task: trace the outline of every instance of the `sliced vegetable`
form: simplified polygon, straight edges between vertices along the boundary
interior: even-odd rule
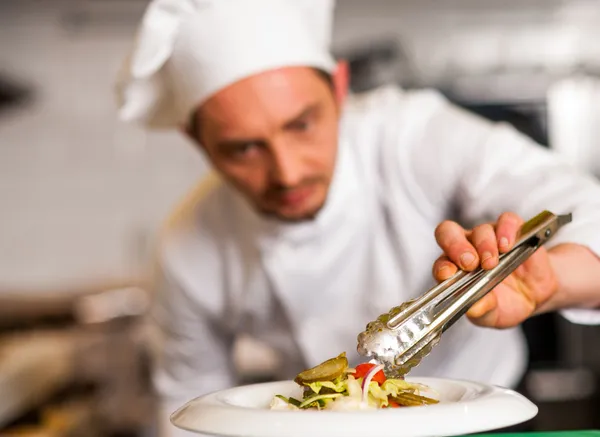
[[[353,369],[349,368],[345,352],[338,356],[328,360],[319,365],[298,374],[294,381],[303,388],[302,400],[287,398],[280,395],[275,396],[270,404],[271,409],[284,410],[296,410],[303,409],[347,411],[371,409],[398,408],[409,406],[418,406],[436,404],[437,400],[421,395],[421,391],[428,392],[432,389],[421,384],[408,382],[402,378],[394,379],[386,379],[382,366],[369,363],[362,364]]]
[[[313,393],[319,394],[323,388],[327,388],[335,392],[339,393],[343,393],[347,389],[347,385],[345,381],[346,380],[338,379],[334,381],[319,381],[311,383],[304,384],[311,389]]]
[[[406,392],[402,392],[392,398],[395,401],[401,405],[406,406],[418,406],[436,404],[440,402],[437,400],[416,394]]]
[[[377,382],[371,381],[368,388],[368,393],[369,397],[368,400],[375,403],[379,408],[383,408],[387,406],[389,401],[389,397],[387,393],[383,391]]]
[[[310,369],[304,371],[298,374],[295,379],[295,382],[300,385],[305,385],[310,383],[328,381],[332,381],[343,375],[348,367],[348,361],[345,352],[336,357],[328,360]]]
[[[408,391],[415,392],[415,385],[400,379],[387,379],[381,386],[382,390],[388,395],[395,396],[399,393],[404,391]]]
[[[297,407],[299,407],[301,405],[301,401],[298,400],[294,398],[290,397],[288,400],[288,403]]]
[[[277,410],[298,410],[299,408],[287,402],[285,398],[281,396],[275,396],[272,400],[270,404],[270,409]]]
[[[335,394],[317,395],[309,398],[303,401],[299,406],[299,408],[305,408],[310,405],[318,401],[328,399],[334,399],[343,395],[337,393]]]
[[[361,387],[358,381],[351,375],[349,375],[347,381],[346,379],[348,395],[349,396],[360,400],[362,396],[362,392]]]
[[[365,363],[357,366],[354,375],[355,378],[363,378],[377,365],[370,363]],[[386,379],[385,375],[382,369],[373,376],[372,380],[379,383],[380,385],[384,383]]]
[[[278,398],[293,406],[298,407],[301,405],[301,401],[298,400],[292,397],[288,398],[285,397],[281,395],[276,395],[276,398]]]
[[[368,400],[369,389],[369,385],[371,381],[376,374],[383,369],[383,365],[378,365],[369,370],[369,371],[365,376],[362,385],[363,395],[363,399],[362,397],[363,402],[367,402]]]

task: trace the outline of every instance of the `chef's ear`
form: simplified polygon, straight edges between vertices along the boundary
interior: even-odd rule
[[[340,106],[343,104],[348,93],[350,76],[349,65],[347,61],[342,59],[337,61],[337,67],[333,74],[333,83],[337,101]]]
[[[196,108],[191,114],[186,124],[180,126],[180,131],[189,139],[195,144],[201,146],[199,129],[198,126],[198,120],[199,116]]]

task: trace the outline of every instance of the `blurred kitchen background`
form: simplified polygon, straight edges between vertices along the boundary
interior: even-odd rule
[[[153,434],[154,402],[149,382],[148,337],[140,322],[147,307],[148,274],[157,228],[170,209],[207,169],[204,159],[181,136],[171,133],[149,133],[116,121],[112,84],[147,1],[139,0],[0,0],[0,436],[149,436]],[[334,37],[334,52],[350,61],[353,91],[364,91],[389,82],[408,87],[435,87],[459,104],[491,119],[508,121],[546,147],[557,149],[583,170],[600,175],[600,0],[338,0]],[[537,430],[600,428],[600,328],[570,325],[554,314],[533,319],[525,325],[531,348],[530,369],[523,388],[540,407],[540,414],[528,426]],[[277,360],[246,339],[238,344],[237,362],[247,381],[266,379]]]

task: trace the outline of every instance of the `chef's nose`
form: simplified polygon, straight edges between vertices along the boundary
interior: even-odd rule
[[[271,171],[273,179],[279,184],[286,187],[292,187],[298,185],[302,178],[302,161],[300,156],[288,147],[275,147],[272,153],[272,167]]]

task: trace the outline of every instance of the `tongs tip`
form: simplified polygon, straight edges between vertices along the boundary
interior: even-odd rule
[[[568,223],[572,222],[572,213],[566,213],[568,214],[563,214],[558,216],[557,218],[558,226],[560,227]]]

